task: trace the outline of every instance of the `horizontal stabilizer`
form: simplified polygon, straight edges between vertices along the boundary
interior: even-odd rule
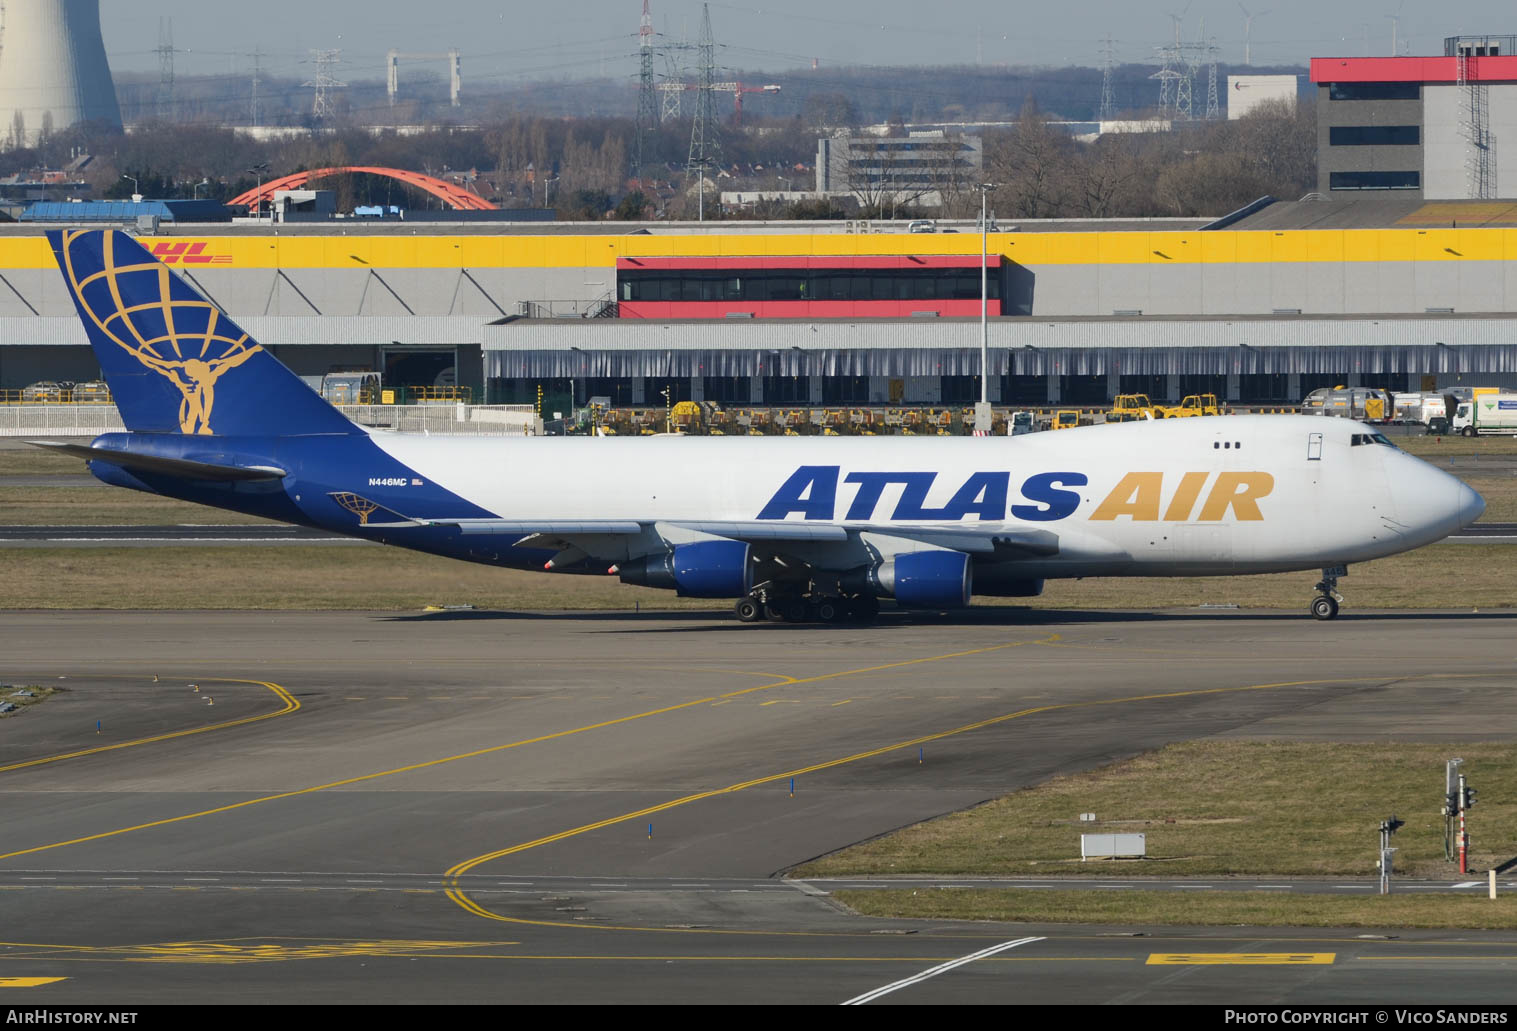
[[[236,466],[165,457],[68,443],[43,441],[24,441],[28,444],[91,461],[98,461],[128,470],[163,474],[186,479],[220,482],[245,482],[279,480],[288,475],[284,469],[271,466]]]

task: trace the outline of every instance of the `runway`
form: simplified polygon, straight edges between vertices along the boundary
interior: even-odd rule
[[[1215,736],[1333,740],[1511,740],[1517,725],[1510,615],[1360,614],[1326,624],[1277,613],[1114,615],[1044,612],[948,618],[889,616],[873,627],[745,626],[717,616],[293,613],[8,613],[0,681],[66,689],[0,724],[0,895],[6,975],[44,982],[0,991],[6,1002],[306,1001],[427,1002],[1174,1002],[1509,1001],[1515,933],[993,925],[861,919],[835,905],[829,892],[866,881],[796,883],[783,875],[797,863],[896,827],[1174,741]],[[1369,878],[1297,883],[1280,890],[1362,892]],[[1451,879],[1406,890],[1470,893]]]

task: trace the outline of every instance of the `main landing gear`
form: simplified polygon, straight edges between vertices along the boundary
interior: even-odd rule
[[[1342,596],[1337,593],[1338,578],[1347,574],[1346,566],[1323,568],[1323,577],[1314,587],[1320,593],[1313,599],[1310,606],[1311,613],[1314,618],[1321,621],[1331,620],[1337,617]]]
[[[734,606],[734,613],[741,622],[750,623],[763,621],[800,623],[805,622],[835,623],[849,621],[867,622],[878,616],[879,606],[877,599],[866,597],[849,598],[818,596],[807,598],[796,596],[776,596],[765,594],[749,594],[737,600]]]

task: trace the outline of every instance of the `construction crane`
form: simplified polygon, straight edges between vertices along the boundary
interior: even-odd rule
[[[399,89],[398,67],[400,59],[448,61],[450,74],[450,104],[455,108],[460,106],[461,76],[460,50],[454,49],[444,52],[402,52],[392,48],[387,55],[387,89],[389,104],[393,107],[397,101]]]
[[[712,91],[729,92],[734,94],[734,123],[741,126],[743,107],[743,95],[753,93],[767,93],[772,94],[781,92],[782,86],[774,84],[758,86],[747,86],[739,82],[712,83]],[[667,94],[701,89],[700,83],[677,81],[665,81],[657,84],[657,89]]]

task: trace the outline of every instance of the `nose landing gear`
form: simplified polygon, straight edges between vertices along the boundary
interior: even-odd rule
[[[1337,617],[1342,597],[1336,592],[1339,578],[1348,574],[1345,566],[1323,568],[1322,578],[1313,588],[1320,593],[1311,601],[1310,610],[1313,617],[1321,621],[1331,620]]]

